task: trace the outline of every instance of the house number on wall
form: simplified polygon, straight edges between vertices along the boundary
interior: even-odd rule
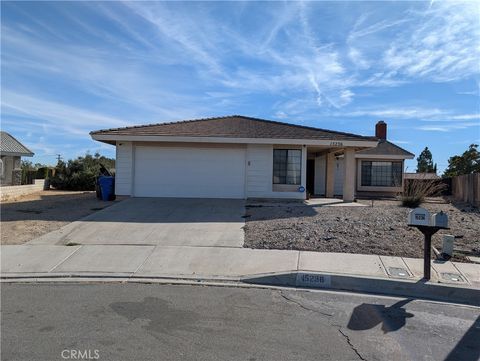
[[[330,141],[330,146],[335,146],[339,147],[343,146],[343,143],[342,142],[332,141],[331,143]]]

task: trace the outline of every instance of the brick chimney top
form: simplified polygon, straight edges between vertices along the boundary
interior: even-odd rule
[[[375,127],[375,136],[381,140],[386,140],[387,136],[387,124],[383,121],[378,121]]]

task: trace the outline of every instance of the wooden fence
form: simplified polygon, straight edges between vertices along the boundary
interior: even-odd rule
[[[476,206],[480,206],[480,173],[475,173],[471,174],[458,176],[452,178],[452,194],[455,200],[466,202]]]

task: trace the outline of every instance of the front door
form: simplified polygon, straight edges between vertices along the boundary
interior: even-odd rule
[[[314,193],[315,173],[315,159],[307,159],[307,170],[306,175],[307,177],[306,182],[307,194],[313,195],[315,192]]]

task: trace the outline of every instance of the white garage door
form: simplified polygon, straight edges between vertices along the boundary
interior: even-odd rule
[[[136,146],[135,153],[134,196],[141,197],[230,198],[245,198],[245,149],[219,148],[175,148]]]

